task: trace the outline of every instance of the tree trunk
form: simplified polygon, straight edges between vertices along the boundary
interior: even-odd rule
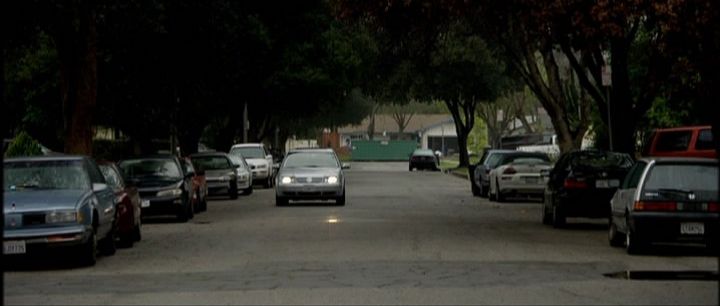
[[[93,114],[96,105],[97,91],[97,50],[96,46],[97,36],[95,22],[95,13],[89,2],[81,2],[78,7],[70,9],[71,12],[61,12],[59,34],[56,38],[60,63],[60,82],[64,115],[65,137],[65,153],[74,154],[92,155],[93,121]],[[75,18],[77,18],[79,27],[75,29]]]

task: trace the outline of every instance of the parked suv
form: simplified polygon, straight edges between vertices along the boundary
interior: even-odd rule
[[[690,126],[688,127],[682,127],[662,129],[656,129],[651,135],[644,153],[645,156],[669,157],[696,157],[717,158],[717,153],[714,147],[711,126]]]
[[[267,188],[273,187],[274,173],[274,163],[272,154],[269,151],[262,143],[246,143],[244,144],[237,144],[232,146],[229,153],[231,155],[238,154],[245,158],[246,162],[250,165],[253,173],[253,181],[261,183]]]
[[[486,150],[478,163],[470,166],[469,171],[471,175],[471,188],[473,195],[478,196],[487,197],[490,186],[489,175],[490,171],[500,165],[501,156],[517,152],[514,150]]]

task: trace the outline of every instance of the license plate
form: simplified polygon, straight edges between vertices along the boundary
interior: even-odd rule
[[[538,178],[531,177],[529,178],[525,178],[525,181],[526,183],[535,184],[538,182]]]
[[[19,240],[21,241],[4,241],[3,246],[4,246],[3,250],[3,254],[25,254],[26,252],[26,244],[24,240]]]
[[[141,207],[144,208],[149,207],[150,205],[150,200],[141,200]]]
[[[702,223],[698,223],[692,222],[694,223],[681,223],[681,226],[680,230],[681,234],[696,235],[700,235],[704,234],[704,224]]]
[[[619,185],[619,180],[597,180],[596,183],[596,187],[599,188],[611,188],[618,187]]]

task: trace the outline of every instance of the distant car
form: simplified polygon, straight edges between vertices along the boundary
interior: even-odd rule
[[[237,190],[242,190],[242,194],[247,195],[252,194],[253,190],[253,175],[251,167],[247,163],[245,159],[239,154],[234,154],[232,155],[228,155],[236,168],[237,180]]]
[[[683,127],[660,129],[656,129],[649,138],[649,142],[644,152],[646,156],[669,157],[696,157],[717,158],[717,154],[713,142],[713,136],[711,126],[690,126]]]
[[[544,224],[551,224],[556,227],[564,227],[567,217],[608,218],[610,214],[610,200],[633,164],[632,158],[628,154],[597,150],[578,150],[563,154],[547,174],[547,184],[545,189],[542,213],[542,220]]]
[[[343,172],[348,166],[341,163],[332,149],[308,149],[304,150],[295,150],[288,152],[278,172],[276,190],[276,206],[286,206],[290,200],[334,200],[337,205],[345,205],[346,198],[345,187],[345,180]]]
[[[126,184],[123,179],[120,171],[114,163],[105,161],[101,161],[98,165],[109,187],[113,189],[115,197],[117,220],[116,224],[117,236],[122,246],[131,248],[135,241],[141,241],[141,207],[139,194],[137,188]]]
[[[639,160],[632,168],[611,200],[611,215],[608,239],[612,246],[625,246],[629,254],[641,252],[645,247],[655,242],[688,242],[703,243],[716,250],[718,246],[720,212],[718,190],[718,160],[703,158],[648,158]]]
[[[478,196],[487,197],[490,186],[490,182],[489,177],[490,171],[498,166],[500,161],[501,155],[518,152],[514,150],[494,150],[486,150],[483,154],[478,163],[469,167],[471,190],[474,196]]]
[[[496,200],[499,202],[504,202],[507,196],[535,196],[542,197],[545,189],[545,182],[540,173],[544,170],[548,171],[551,167],[551,162],[547,154],[539,152],[517,152],[510,154],[506,154],[501,160],[498,167],[492,170],[489,175],[490,186],[489,191],[489,196],[491,200]]]
[[[415,169],[426,169],[436,171],[440,170],[439,158],[432,150],[428,149],[417,149],[411,154],[409,162],[409,171],[413,171]]]
[[[273,187],[274,173],[274,166],[273,157],[265,146],[261,143],[246,143],[244,144],[236,144],[232,146],[229,152],[230,155],[237,154],[243,156],[248,164],[252,166],[253,177],[254,181],[262,183],[267,188]]]
[[[189,158],[182,158],[183,167],[183,171],[192,175],[192,197],[191,195],[194,210],[197,212],[202,212],[207,211],[207,205],[208,187],[206,179],[205,171],[201,169],[194,166]]]
[[[202,169],[205,173],[209,195],[226,195],[233,199],[237,199],[238,195],[237,175],[236,168],[227,153],[221,152],[205,152],[201,153],[190,154],[190,158],[192,162],[197,168]]]
[[[13,255],[31,253],[42,253],[52,249],[65,248],[76,254],[73,258],[83,265],[95,265],[98,248],[103,254],[110,255],[115,254],[115,230],[116,216],[115,195],[112,188],[108,186],[95,161],[86,156],[64,156],[12,158],[4,160],[3,174],[4,196],[4,210],[3,255]]]
[[[193,174],[184,172],[179,158],[173,155],[161,154],[130,158],[119,162],[118,166],[121,170],[126,181],[137,187],[140,194],[142,214],[144,216],[173,214],[181,222],[185,222],[194,217],[194,209],[192,202]]]

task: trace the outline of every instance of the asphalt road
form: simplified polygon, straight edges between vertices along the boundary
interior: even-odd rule
[[[347,173],[347,205],[343,207],[319,204],[304,204],[287,207],[275,207],[273,190],[257,188],[252,195],[233,200],[215,199],[209,203],[209,211],[198,215],[186,224],[160,218],[149,220],[143,226],[143,240],[130,249],[119,249],[115,256],[99,258],[95,267],[76,268],[59,265],[21,264],[4,273],[4,304],[439,304],[693,304],[718,305],[718,282],[703,280],[631,280],[607,277],[603,274],[627,271],[718,271],[718,259],[701,249],[682,247],[659,248],[649,255],[631,256],[607,243],[605,221],[589,219],[570,219],[568,229],[557,230],[541,224],[539,202],[496,203],[471,196],[467,180],[436,172],[407,172],[407,163],[354,163]]]

